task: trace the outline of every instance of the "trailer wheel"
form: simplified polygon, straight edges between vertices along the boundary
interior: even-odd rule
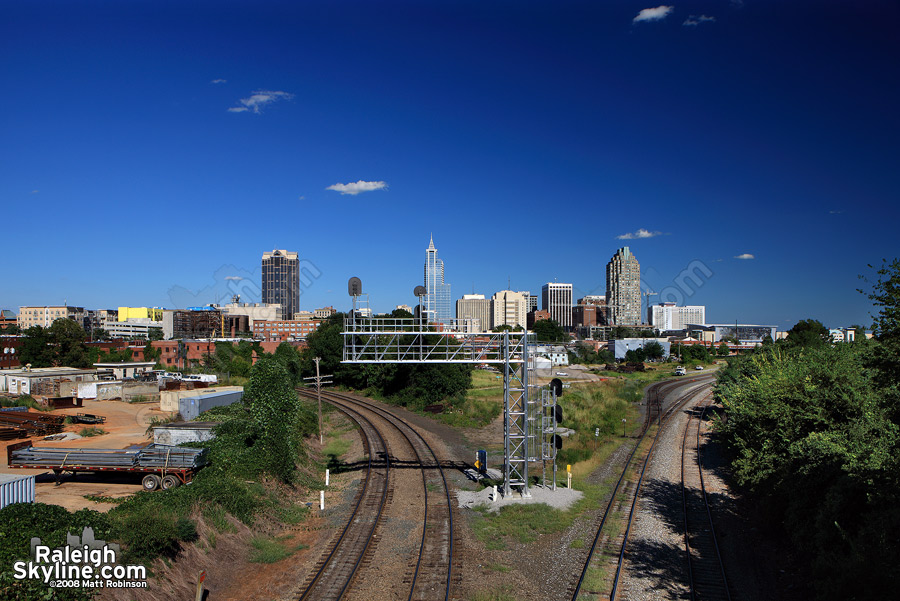
[[[159,476],[155,474],[148,474],[143,478],[142,482],[143,490],[148,491],[153,491],[160,487],[161,483],[161,480]]]
[[[161,483],[162,489],[166,490],[170,489],[175,488],[181,484],[181,483],[178,477],[170,474],[163,477]]]

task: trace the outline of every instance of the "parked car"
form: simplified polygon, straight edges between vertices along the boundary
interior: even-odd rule
[[[558,371],[556,373],[557,376],[568,376],[568,372]]]
[[[705,368],[701,365],[697,365],[695,368],[695,370],[699,371],[704,369]]]
[[[675,375],[678,376],[682,376],[686,375],[686,371],[684,367],[682,366],[678,366],[675,370]]]

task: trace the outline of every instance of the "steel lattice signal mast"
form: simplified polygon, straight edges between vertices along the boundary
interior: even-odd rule
[[[553,471],[555,476],[556,444],[547,444],[555,439],[556,419],[549,426],[546,417],[548,404],[543,395],[529,395],[529,339],[534,334],[524,331],[472,332],[472,319],[451,320],[449,324],[429,323],[421,308],[422,286],[417,287],[414,293],[421,299],[414,318],[365,318],[357,307],[362,291],[358,278],[351,278],[348,287],[354,308],[345,323],[342,362],[350,364],[494,364],[502,369],[504,390],[504,495],[509,495],[513,488],[520,489],[522,496],[529,496],[528,461],[553,461]],[[555,393],[550,414],[555,417]]]

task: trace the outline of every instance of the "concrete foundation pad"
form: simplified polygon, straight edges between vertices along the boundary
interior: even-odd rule
[[[497,512],[501,507],[513,504],[532,503],[543,503],[557,509],[567,510],[579,499],[584,495],[581,491],[559,487],[555,491],[541,486],[533,486],[529,488],[530,497],[524,497],[518,492],[513,492],[507,497],[502,497],[502,491],[498,489],[498,499],[494,500],[492,488],[486,488],[476,492],[468,491],[457,491],[458,507],[470,509],[477,506],[487,506],[490,512]]]

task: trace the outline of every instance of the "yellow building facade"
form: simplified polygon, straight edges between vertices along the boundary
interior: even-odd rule
[[[149,319],[152,321],[161,321],[163,312],[162,308],[134,307],[118,307],[118,322],[124,322],[130,319]]]

